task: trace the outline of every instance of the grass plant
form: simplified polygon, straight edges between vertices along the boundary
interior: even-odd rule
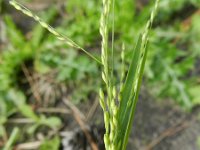
[[[129,67],[128,73],[125,78],[125,82],[121,84],[121,88],[117,89],[113,82],[113,65],[109,63],[109,59],[113,60],[113,45],[110,53],[108,46],[108,32],[109,34],[108,27],[109,17],[111,6],[114,6],[114,0],[103,0],[103,11],[101,16],[100,27],[100,31],[102,38],[102,49],[101,60],[103,65],[102,78],[105,83],[106,87],[106,94],[100,89],[100,103],[104,113],[104,119],[106,131],[104,138],[105,146],[107,150],[125,150],[127,144],[130,131],[138,98],[139,91],[142,77],[147,53],[148,34],[154,19],[158,6],[159,0],[156,0],[154,8],[152,12],[149,20],[146,25],[145,29],[142,35],[138,39],[135,49],[132,54],[132,59],[131,63]],[[122,68],[122,82],[124,77],[125,72]],[[124,62],[124,58],[123,54],[124,50],[122,50],[122,59]],[[111,30],[114,32],[114,29]],[[114,28],[114,26],[111,27]]]
[[[36,15],[35,15],[28,9],[19,3],[14,0],[11,0],[10,3],[12,5],[18,10],[22,11],[25,14],[33,18],[38,22],[45,28],[50,32],[56,36],[59,40],[63,41],[70,46],[81,50],[89,56],[101,64],[102,68],[102,78],[105,85],[105,90],[101,89],[99,93],[100,97],[100,104],[103,110],[104,115],[104,119],[106,132],[104,136],[104,141],[106,150],[125,150],[127,145],[136,106],[143,73],[147,54],[147,48],[149,31],[152,25],[158,6],[159,0],[156,0],[154,8],[151,13],[150,18],[146,25],[143,33],[139,37],[135,48],[132,52],[132,59],[129,65],[128,74],[125,73],[124,64],[124,54],[125,46],[122,47],[122,55],[121,53],[122,65],[121,80],[120,87],[115,84],[114,67],[114,36],[115,27],[114,22],[114,14],[115,0],[103,0],[103,9],[101,14],[100,23],[100,33],[102,37],[101,50],[101,60],[99,60],[94,56],[65,35],[57,32],[54,28],[49,25]],[[112,45],[110,49],[109,45],[109,25],[111,17],[112,13]]]

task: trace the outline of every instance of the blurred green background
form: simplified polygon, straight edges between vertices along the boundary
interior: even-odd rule
[[[0,148],[11,149],[17,144],[35,140],[38,132],[46,133],[47,128],[52,131],[62,131],[67,121],[58,113],[44,112],[50,108],[56,112],[62,105],[62,99],[66,98],[76,105],[89,105],[98,99],[98,90],[101,85],[101,72],[99,64],[91,59],[83,53],[66,45],[57,39],[32,19],[17,11],[9,5],[8,0],[0,0],[0,10],[1,14],[0,19]],[[173,101],[173,104],[186,112],[191,111],[200,104],[200,0],[161,0],[158,13],[149,38],[148,55],[143,82],[144,86],[153,98],[155,103],[159,101]],[[45,0],[41,1],[37,0],[18,0],[23,4],[54,27],[60,32],[66,35],[93,54],[100,58],[100,45],[101,38],[99,32],[99,21],[101,10],[101,0]],[[147,21],[154,2],[153,0],[116,0],[115,13],[115,32],[114,51],[115,59],[115,70],[119,72],[120,66],[120,56],[123,42],[125,46],[126,62],[128,64],[131,52],[134,48],[138,35],[142,32]],[[44,136],[42,144],[40,143],[37,149],[47,150],[48,149],[57,150],[60,144],[60,139],[59,134],[53,134],[53,136]],[[19,128],[23,126],[23,129],[19,135]]]

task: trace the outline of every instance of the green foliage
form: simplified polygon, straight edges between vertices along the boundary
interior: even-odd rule
[[[150,54],[147,62],[147,66],[146,73],[148,79],[148,85],[152,90],[153,95],[159,98],[168,97],[174,100],[186,109],[190,109],[199,102],[199,97],[198,93],[196,89],[199,89],[199,85],[197,81],[198,79],[198,74],[194,73],[196,68],[196,64],[199,63],[199,51],[198,47],[199,34],[199,30],[198,26],[200,22],[199,18],[196,18],[197,15],[194,15],[190,18],[191,22],[187,30],[185,28],[179,21],[174,26],[166,25],[163,29],[159,28],[155,30],[153,34],[161,36],[158,38],[154,37],[151,39],[152,43],[149,47],[150,49]]]
[[[43,116],[39,116],[35,114],[30,105],[27,104],[25,95],[22,91],[18,90],[19,86],[17,83],[18,74],[21,69],[21,65],[28,60],[34,59],[37,52],[38,47],[42,44],[42,41],[44,37],[45,30],[40,26],[36,26],[33,30],[33,36],[32,41],[27,42],[26,38],[23,35],[17,28],[13,22],[10,16],[4,16],[4,20],[6,25],[6,34],[8,39],[10,40],[6,50],[3,51],[1,57],[2,61],[0,64],[0,85],[1,83],[0,92],[0,126],[2,135],[0,136],[4,136],[5,130],[4,126],[8,118],[13,114],[19,111],[21,115],[30,119],[36,124],[32,125],[35,126],[33,131],[43,124],[52,128],[58,127],[61,124],[60,119],[52,117],[47,118]],[[50,9],[46,16],[46,21],[51,21],[54,17],[56,13],[55,9]],[[56,121],[55,124],[51,122]]]
[[[26,104],[26,99],[23,93],[18,91],[12,90],[10,90],[7,95],[6,98],[14,103],[14,104],[18,110],[22,115],[35,121],[39,120],[38,119],[38,118],[34,112],[33,112],[31,107],[30,106]]]
[[[85,56],[83,55],[79,56],[77,52],[73,49],[69,49],[60,53],[56,52],[59,50],[62,50],[58,47],[55,49],[46,49],[40,52],[40,56],[39,54],[36,61],[36,70],[42,73],[48,73],[50,70],[55,69],[58,71],[57,79],[59,82],[63,82],[71,80],[74,81],[78,80],[79,81],[85,78],[87,74],[91,73],[92,74],[96,75],[98,70],[97,71],[97,66],[96,62],[90,60]]]
[[[72,99],[77,103],[88,98],[89,93],[97,91],[100,82],[93,80],[87,80],[89,76],[97,77],[98,73],[97,67],[97,63],[88,59],[85,55],[80,56],[80,54],[72,48],[66,47],[65,43],[59,42],[55,39],[55,37],[47,34],[45,29],[39,25],[37,25],[32,29],[31,34],[31,39],[27,40],[25,36],[21,32],[15,25],[12,20],[10,16],[4,16],[4,20],[6,25],[6,35],[10,42],[6,49],[1,53],[1,57],[2,61],[0,65],[1,74],[0,75],[0,81],[1,85],[0,90],[0,130],[2,131],[0,136],[4,136],[6,123],[8,119],[12,114],[19,113],[23,116],[32,120],[34,122],[27,128],[27,132],[31,135],[41,126],[47,126],[53,129],[58,127],[61,125],[61,121],[56,117],[47,117],[43,115],[36,115],[31,106],[27,102],[27,98],[22,91],[19,90],[19,86],[17,82],[18,78],[18,74],[21,70],[22,64],[26,63],[26,61],[33,61],[34,68],[37,72],[45,75],[46,74],[53,70],[58,70],[58,73],[56,75],[56,82],[61,83],[67,83],[69,86],[69,88],[73,88],[71,95]],[[57,14],[57,10],[53,7],[46,12],[42,14],[46,22],[52,22]],[[84,79],[88,81],[88,85],[83,84]],[[78,34],[75,31],[71,30],[72,35]],[[86,27],[87,27],[83,20],[80,22]],[[70,24],[63,23],[63,26],[67,26]],[[82,36],[78,36],[76,39],[82,38]],[[75,30],[75,26],[71,26],[70,29],[74,28]],[[77,24],[79,21],[77,18]],[[84,27],[83,30],[86,31]],[[63,49],[68,49],[64,51]]]
[[[84,0],[80,3],[80,1],[76,0],[68,0],[70,1],[66,1],[66,13],[72,14],[74,15],[67,16],[67,17],[63,19],[62,26],[59,30],[63,32],[67,35],[73,39],[75,39],[77,43],[78,43],[82,46],[94,46],[96,45],[96,41],[100,38],[99,35],[99,23],[98,21],[100,16],[101,8],[101,0],[92,1]],[[66,26],[67,30],[64,28],[62,28]],[[78,29],[77,27],[78,25]]]
[[[48,149],[54,150],[58,150],[60,146],[60,141],[59,137],[55,136],[53,139],[49,140],[44,140],[42,144],[39,149],[40,150],[50,150]]]
[[[52,129],[55,129],[61,126],[61,124],[62,124],[60,119],[58,117],[50,116],[52,117],[47,117],[43,115],[41,115],[36,119],[38,120],[34,122],[34,124],[28,127],[27,132],[29,135],[33,135],[39,127],[44,126],[48,127]]]
[[[31,31],[31,38],[27,39],[15,25],[10,16],[3,16],[6,27],[6,35],[10,42],[1,53],[0,60],[0,136],[3,136],[6,130],[5,126],[7,121],[12,114],[19,114],[32,120],[35,122],[28,127],[28,133],[33,134],[40,126],[47,126],[53,129],[61,125],[61,121],[56,117],[47,117],[34,112],[25,95],[19,88],[17,81],[19,77],[17,72],[21,71],[21,65],[28,60],[33,61],[34,71],[44,76],[52,71],[56,70],[55,81],[60,84],[63,83],[71,90],[70,96],[73,101],[77,103],[88,98],[89,94],[97,91],[101,84],[100,79],[99,67],[97,63],[81,53],[59,41],[54,36],[47,34],[46,30],[37,24]],[[189,1],[185,0],[160,0],[160,6],[161,11],[156,18],[154,27],[157,27],[151,33],[148,55],[145,72],[145,79],[152,95],[159,99],[168,98],[172,99],[181,105],[184,109],[190,109],[195,105],[200,104],[200,97],[199,93],[200,87],[199,83],[197,82],[199,74],[194,71],[199,62],[200,50],[199,52],[200,29],[200,22],[199,15],[192,15],[188,31],[182,25],[183,19],[179,16],[174,16],[175,13],[181,11],[184,7],[189,6],[199,7],[199,0],[193,0]],[[60,16],[58,23],[60,27],[56,27],[56,31],[69,36],[80,45],[85,48],[91,50],[94,56],[99,55],[99,44],[100,39],[99,30],[99,20],[101,12],[101,0],[92,1],[88,0],[67,0],[65,10],[66,15]],[[115,9],[115,38],[114,42],[115,56],[115,71],[119,71],[121,46],[123,42],[125,46],[125,64],[132,64],[136,63],[137,61],[132,62],[132,51],[136,46],[132,43],[137,43],[138,36],[141,32],[149,16],[151,9],[154,4],[153,0],[149,4],[138,11],[136,8],[136,1],[130,0],[121,1],[116,0]],[[57,10],[52,6],[48,11],[41,14],[42,18],[48,23],[53,23],[57,14]],[[131,116],[128,115],[135,107],[136,100],[134,103],[129,103],[131,109],[122,112],[119,118],[125,120],[124,125],[128,123],[131,124],[128,120]],[[129,76],[126,89],[130,89],[134,76]],[[130,95],[131,91],[125,89],[122,95]],[[126,105],[125,100],[120,109],[125,110]],[[133,71],[129,74],[135,74],[136,67],[132,67]],[[108,28],[112,29],[112,22],[109,22]],[[125,65],[123,69],[128,70],[128,66]],[[117,88],[117,92],[120,92],[118,86],[112,88]],[[111,39],[107,42],[111,46]],[[125,125],[122,132],[125,132]],[[136,60],[138,56],[134,54]],[[0,6],[2,1],[0,0]]]
[[[82,100],[87,100],[90,93],[94,93],[98,91],[98,87],[100,86],[100,81],[94,79],[99,79],[98,74],[98,64],[94,61],[90,60],[87,56],[83,55],[81,55],[76,51],[73,49],[69,48],[65,51],[63,51],[63,45],[62,45],[60,46],[59,46],[48,48],[41,50],[35,62],[35,66],[36,70],[44,75],[53,70],[56,70],[57,74],[56,73],[55,80],[59,83],[66,83],[71,90],[71,94],[70,96],[73,101],[73,102],[77,103],[81,101]],[[84,81],[87,81],[87,84],[84,84]]]
[[[11,135],[3,149],[4,150],[9,150],[14,149],[12,147],[14,143],[19,135],[19,128],[15,127],[12,132]]]

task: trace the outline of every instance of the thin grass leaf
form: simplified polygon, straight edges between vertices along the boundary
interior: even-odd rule
[[[60,33],[59,33],[51,26],[44,21],[38,16],[34,14],[27,8],[21,4],[15,1],[16,0],[11,0],[10,3],[10,4],[18,10],[22,12],[28,16],[32,18],[39,23],[40,23],[41,26],[47,29],[50,33],[54,34],[57,38],[58,39],[66,43],[68,46],[76,48],[81,50],[85,53],[90,57],[92,58],[99,63],[102,64],[100,60],[99,60],[94,56],[83,48],[77,44],[72,40],[66,36]]]
[[[128,72],[124,86],[121,95],[121,100],[119,114],[119,118],[117,118],[121,121],[119,134],[116,141],[118,141],[122,142],[120,150],[125,150],[130,132],[135,112],[136,106],[138,99],[139,91],[141,83],[146,59],[147,55],[147,51],[146,47],[148,42],[148,34],[153,22],[158,6],[158,4],[159,0],[156,0],[154,9],[152,10],[150,18],[146,25],[144,33],[139,38],[135,49],[133,53],[132,59]],[[120,137],[121,139],[123,141],[120,141]]]
[[[138,41],[135,48],[133,52],[132,59],[127,76],[124,84],[123,87],[121,95],[121,99],[120,104],[118,120],[122,120],[120,122],[120,126],[121,126],[118,132],[119,132],[118,136],[116,141],[118,141],[123,137],[125,136],[127,126],[129,119],[130,114],[127,113],[129,112],[131,107],[127,108],[127,104],[128,102],[131,98],[134,93],[131,92],[133,92],[132,90],[134,86],[134,82],[136,74],[136,73],[138,66],[140,60],[141,52],[142,36],[140,35],[138,39]]]
[[[132,100],[132,102],[131,106],[126,114],[128,114],[129,118],[128,119],[127,118],[128,122],[126,126],[126,130],[125,135],[123,139],[122,150],[125,150],[126,149],[126,145],[127,145],[130,132],[132,124],[133,121],[136,108],[136,106],[138,99],[140,88],[142,80],[142,76],[144,71],[145,64],[147,56],[147,49],[143,55],[143,57],[141,63],[141,64],[138,69],[137,72],[138,70],[138,75],[136,77],[136,82],[135,80],[136,87],[135,87],[133,95],[131,96],[129,100]],[[147,40],[144,46],[144,49],[146,49],[146,47],[148,43],[148,42]]]
[[[134,84],[133,80],[134,81],[137,68],[140,58],[141,52],[140,48],[141,49],[142,40],[142,36],[140,35],[137,42],[136,46],[133,52],[131,64],[130,64],[127,76],[124,84],[123,87],[121,95],[122,99],[120,104],[120,108],[119,112],[120,110],[119,120],[122,120],[124,116],[124,114],[126,110],[127,105],[127,101],[132,94],[131,95],[133,85]]]

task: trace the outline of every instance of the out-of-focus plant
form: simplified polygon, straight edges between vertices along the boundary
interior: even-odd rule
[[[8,150],[12,149],[12,146],[16,140],[19,135],[19,128],[15,127],[12,132],[10,137],[5,145],[6,146],[2,149],[4,150]]]
[[[199,77],[197,71],[197,65],[199,62],[199,51],[198,47],[199,35],[199,28],[198,28],[200,21],[195,12],[191,16],[186,19],[190,22],[185,23],[184,21],[177,21],[176,26],[165,25],[165,31],[160,28],[155,29],[153,34],[154,34],[160,37],[158,38],[155,37],[150,39],[152,41],[149,47],[151,49],[149,57],[147,64],[146,74],[148,79],[149,79],[147,85],[151,86],[151,91],[153,95],[160,98],[167,97],[174,100],[187,110],[192,108],[196,104],[200,103],[199,99],[199,95],[198,91],[200,87],[198,80]]]
[[[45,31],[41,26],[36,26],[33,30],[33,37],[31,42],[27,42],[26,38],[22,34],[17,28],[13,22],[10,16],[4,16],[4,21],[6,25],[6,35],[9,39],[10,43],[6,50],[2,51],[1,57],[0,70],[0,85],[1,83],[0,92],[0,130],[2,131],[0,136],[4,136],[6,131],[5,126],[8,118],[16,112],[20,112],[21,115],[28,118],[33,121],[32,127],[31,125],[28,131],[34,132],[36,128],[42,125],[51,127],[49,128],[54,128],[60,126],[61,122],[59,118],[55,117],[51,117],[47,118],[41,114],[40,116],[36,115],[31,106],[27,104],[25,96],[23,92],[19,90],[17,82],[18,78],[18,74],[21,68],[22,64],[29,60],[34,59],[37,52],[37,50],[42,43],[43,35]],[[48,11],[48,15],[46,15],[46,21],[49,22],[54,18],[56,14],[56,10],[52,8],[52,9]]]
[[[40,150],[48,150],[49,149],[54,150],[58,150],[60,146],[60,140],[58,136],[55,136],[53,139],[49,140],[44,140],[41,145],[39,149]]]

